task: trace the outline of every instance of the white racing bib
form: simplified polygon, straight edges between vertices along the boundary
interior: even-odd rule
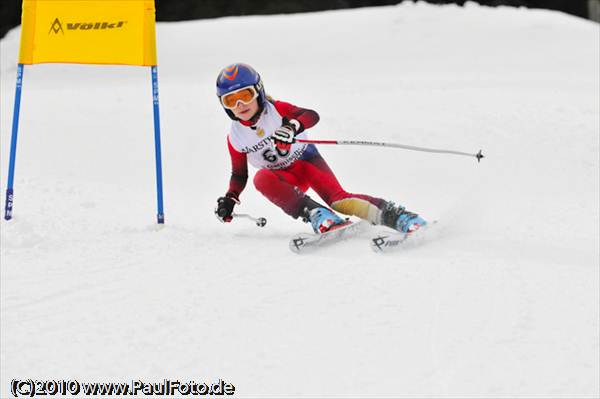
[[[235,150],[247,154],[247,158],[250,164],[258,169],[268,168],[269,169],[283,169],[288,167],[295,161],[301,157],[307,146],[306,144],[295,142],[289,151],[282,151],[276,148],[270,138],[276,128],[280,127],[282,123],[282,117],[277,111],[274,105],[267,101],[258,122],[253,127],[245,126],[237,121],[233,121],[228,139]],[[301,139],[306,138],[306,130],[299,134],[295,137]]]

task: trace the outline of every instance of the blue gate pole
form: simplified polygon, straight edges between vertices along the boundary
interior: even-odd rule
[[[159,105],[158,83],[157,70],[157,66],[151,66],[152,83],[153,105],[154,121],[155,143],[156,172],[157,188],[157,202],[158,206],[157,215],[157,220],[158,224],[164,224],[163,198],[162,177],[161,143],[160,138],[160,128]]]
[[[4,218],[8,220],[12,219],[13,202],[14,196],[13,192],[14,172],[15,166],[18,131],[20,108],[23,73],[23,64],[18,64],[14,107],[11,142],[8,178],[5,205],[5,213]]]

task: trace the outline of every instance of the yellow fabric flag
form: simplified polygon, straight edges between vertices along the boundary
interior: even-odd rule
[[[19,62],[23,64],[50,63],[117,64],[148,66],[157,66],[155,34],[155,11],[154,0],[23,0],[21,40]]]

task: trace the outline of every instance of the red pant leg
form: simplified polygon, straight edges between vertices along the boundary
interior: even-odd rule
[[[374,223],[380,223],[381,209],[385,203],[383,199],[361,194],[350,193],[344,190],[338,181],[335,175],[326,162],[317,151],[314,156],[307,160],[297,162],[304,162],[306,176],[312,189],[330,206],[335,210],[344,214],[356,216]]]
[[[262,169],[257,172],[254,178],[254,184],[257,190],[286,213],[295,218],[299,217],[303,207],[303,205],[306,200],[305,192],[308,188],[308,183],[301,172],[302,165],[295,163],[292,166],[283,170],[278,170]]]
[[[385,204],[385,200],[367,195],[350,193],[344,190],[327,164],[327,163],[314,148],[310,158],[296,161],[288,168],[281,170],[260,169],[254,177],[254,184],[257,190],[285,212],[295,218],[299,216],[309,198],[304,194],[310,187],[330,206],[338,212],[349,215],[354,215],[374,223],[380,223],[381,207]]]

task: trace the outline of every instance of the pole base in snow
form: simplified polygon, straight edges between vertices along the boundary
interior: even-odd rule
[[[157,217],[157,223],[160,224],[164,224],[164,214],[158,214]]]
[[[5,220],[10,220],[12,219],[13,199],[13,189],[7,189],[6,193],[5,212],[5,217],[4,215]]]

